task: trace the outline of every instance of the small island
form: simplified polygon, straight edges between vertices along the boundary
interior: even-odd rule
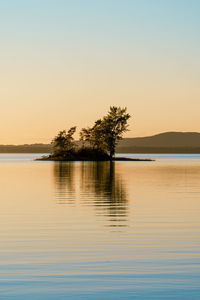
[[[128,126],[127,122],[130,116],[127,112],[127,108],[112,106],[108,112],[107,115],[102,118],[97,120],[92,127],[83,128],[80,132],[80,138],[78,142],[79,143],[75,142],[73,136],[76,131],[76,127],[71,127],[68,131],[64,130],[59,132],[57,136],[52,140],[52,153],[48,156],[44,156],[36,160],[65,161],[154,161],[151,159],[137,159],[122,157],[115,157],[115,151],[118,141],[122,139],[123,134],[128,130]]]

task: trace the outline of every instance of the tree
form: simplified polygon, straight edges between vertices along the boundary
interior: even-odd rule
[[[124,133],[128,130],[128,126],[127,122],[130,117],[130,116],[127,112],[127,108],[123,108],[114,106],[111,106],[109,111],[108,113],[103,119],[101,124],[102,128],[102,133],[103,147],[109,152],[110,158],[111,160],[113,156],[114,156],[116,148],[116,146],[119,140],[122,139],[123,133]]]
[[[94,149],[100,150],[101,148],[101,151],[103,147],[102,146],[101,136],[102,130],[102,120],[100,119],[96,121],[93,127],[89,128],[90,127],[84,128],[82,129],[80,133],[80,141],[82,141],[84,146],[85,146],[86,142],[91,147]]]
[[[108,114],[101,119],[97,120],[92,128],[83,128],[80,134],[81,138],[80,137],[81,141],[89,143],[90,146],[95,149],[100,149],[109,152],[110,159],[112,160],[112,158],[115,153],[116,146],[118,142],[122,137],[123,133],[128,130],[128,126],[127,122],[130,117],[130,115],[126,112],[128,108],[124,108],[113,106],[109,110]]]
[[[74,150],[75,147],[73,135],[75,133],[76,129],[76,127],[71,127],[68,131],[67,133],[66,130],[60,131],[57,136],[53,139],[52,143],[53,147],[53,153],[54,155],[58,155],[66,153],[71,151]]]

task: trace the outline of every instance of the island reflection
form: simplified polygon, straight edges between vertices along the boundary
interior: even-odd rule
[[[113,226],[120,227],[127,226],[128,204],[127,191],[121,174],[115,170],[115,162],[54,162],[54,174],[57,204],[75,204],[79,198],[80,205],[86,205],[95,207],[96,215],[106,217],[106,221],[109,221],[104,226]]]
[[[55,162],[54,165],[54,175],[56,191],[56,195],[57,203],[60,204],[73,204],[75,201],[75,194],[74,173],[74,166],[73,162]]]

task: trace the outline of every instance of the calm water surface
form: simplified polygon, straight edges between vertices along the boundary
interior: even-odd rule
[[[200,299],[200,155],[176,155],[136,154],[123,156],[156,158],[155,162],[116,162],[111,164],[107,162],[76,162],[68,163],[32,161],[39,154],[0,154],[0,299]]]

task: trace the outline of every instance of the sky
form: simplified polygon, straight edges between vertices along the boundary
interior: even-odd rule
[[[199,16],[200,6],[200,0],[0,0],[0,144],[48,143],[61,130],[77,125],[77,132],[83,127],[91,126],[95,120],[104,116],[112,105],[126,107],[131,116],[129,130],[125,137],[147,136],[166,131],[193,131],[200,132],[200,20]]]

